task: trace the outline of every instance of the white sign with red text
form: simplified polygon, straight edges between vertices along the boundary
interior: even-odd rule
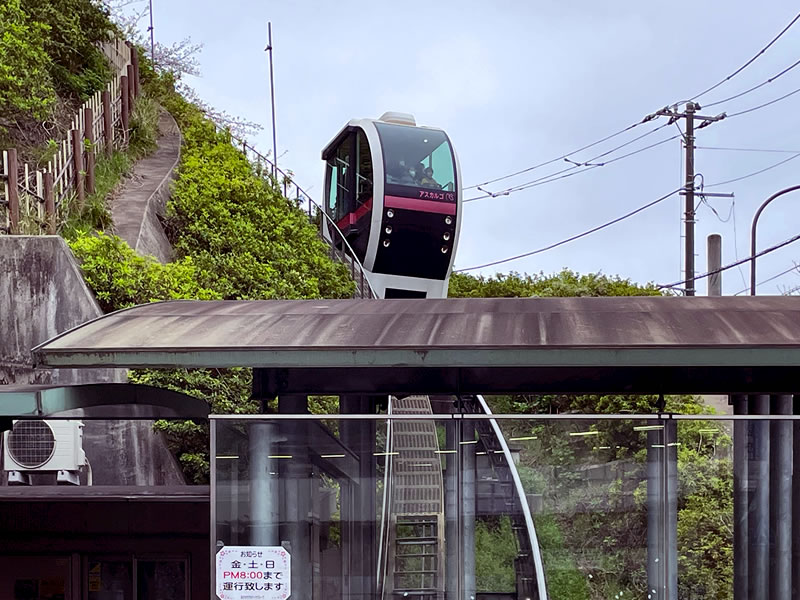
[[[225,546],[218,551],[216,559],[216,592],[219,600],[286,600],[291,594],[291,556],[282,546]]]

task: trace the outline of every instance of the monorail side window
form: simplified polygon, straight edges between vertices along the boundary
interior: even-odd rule
[[[348,135],[333,155],[327,160],[328,188],[327,193],[328,199],[327,204],[328,214],[337,221],[353,210],[355,202],[355,193],[351,179],[354,160],[354,135]]]
[[[441,131],[417,127],[380,123],[376,123],[383,151],[387,186],[401,186],[454,192],[456,188],[455,163],[451,147],[446,135]],[[440,199],[455,201],[455,197],[451,195]],[[391,193],[391,188],[387,187],[387,193]],[[441,196],[434,194],[434,198]]]

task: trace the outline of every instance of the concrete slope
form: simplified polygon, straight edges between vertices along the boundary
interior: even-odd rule
[[[140,254],[153,256],[163,263],[169,261],[172,256],[172,250],[157,216],[164,214],[174,176],[180,157],[181,135],[178,127],[172,116],[167,111],[162,111],[159,120],[159,131],[158,148],[154,153],[135,164],[132,174],[125,182],[112,203],[112,214],[115,232]]]

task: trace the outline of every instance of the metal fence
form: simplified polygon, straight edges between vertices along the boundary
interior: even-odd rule
[[[266,156],[262,154],[245,140],[237,137],[228,132],[231,142],[235,147],[240,148],[246,157],[253,163],[268,170],[276,185],[283,190],[284,197],[295,203],[297,207],[306,211],[310,222],[318,225],[320,236],[329,245],[329,257],[347,266],[356,285],[353,297],[368,299],[378,297],[371,285],[362,264],[344,235],[322,206],[312,199],[310,195],[293,180],[292,174],[286,172],[279,168]]]
[[[82,105],[71,121],[69,133],[64,138],[52,141],[52,154],[44,167],[19,162],[17,149],[13,148],[3,151],[0,178],[3,182],[0,199],[0,233],[36,235],[56,233],[76,207],[82,209],[86,193],[94,192],[95,164],[96,156],[102,152],[110,156],[114,148],[127,144],[130,109],[140,90],[138,64],[138,56],[129,42],[115,40],[98,46],[111,64],[113,77],[103,90],[98,91]]]

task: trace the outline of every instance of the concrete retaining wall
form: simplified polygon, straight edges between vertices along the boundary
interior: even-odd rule
[[[60,236],[0,236],[0,384],[50,384],[65,384],[99,382],[121,382],[126,380],[125,370],[115,369],[80,370],[76,369],[50,369],[34,371],[30,351],[35,346],[57,335],[103,314],[92,293],[85,284],[78,265],[66,242]]]

